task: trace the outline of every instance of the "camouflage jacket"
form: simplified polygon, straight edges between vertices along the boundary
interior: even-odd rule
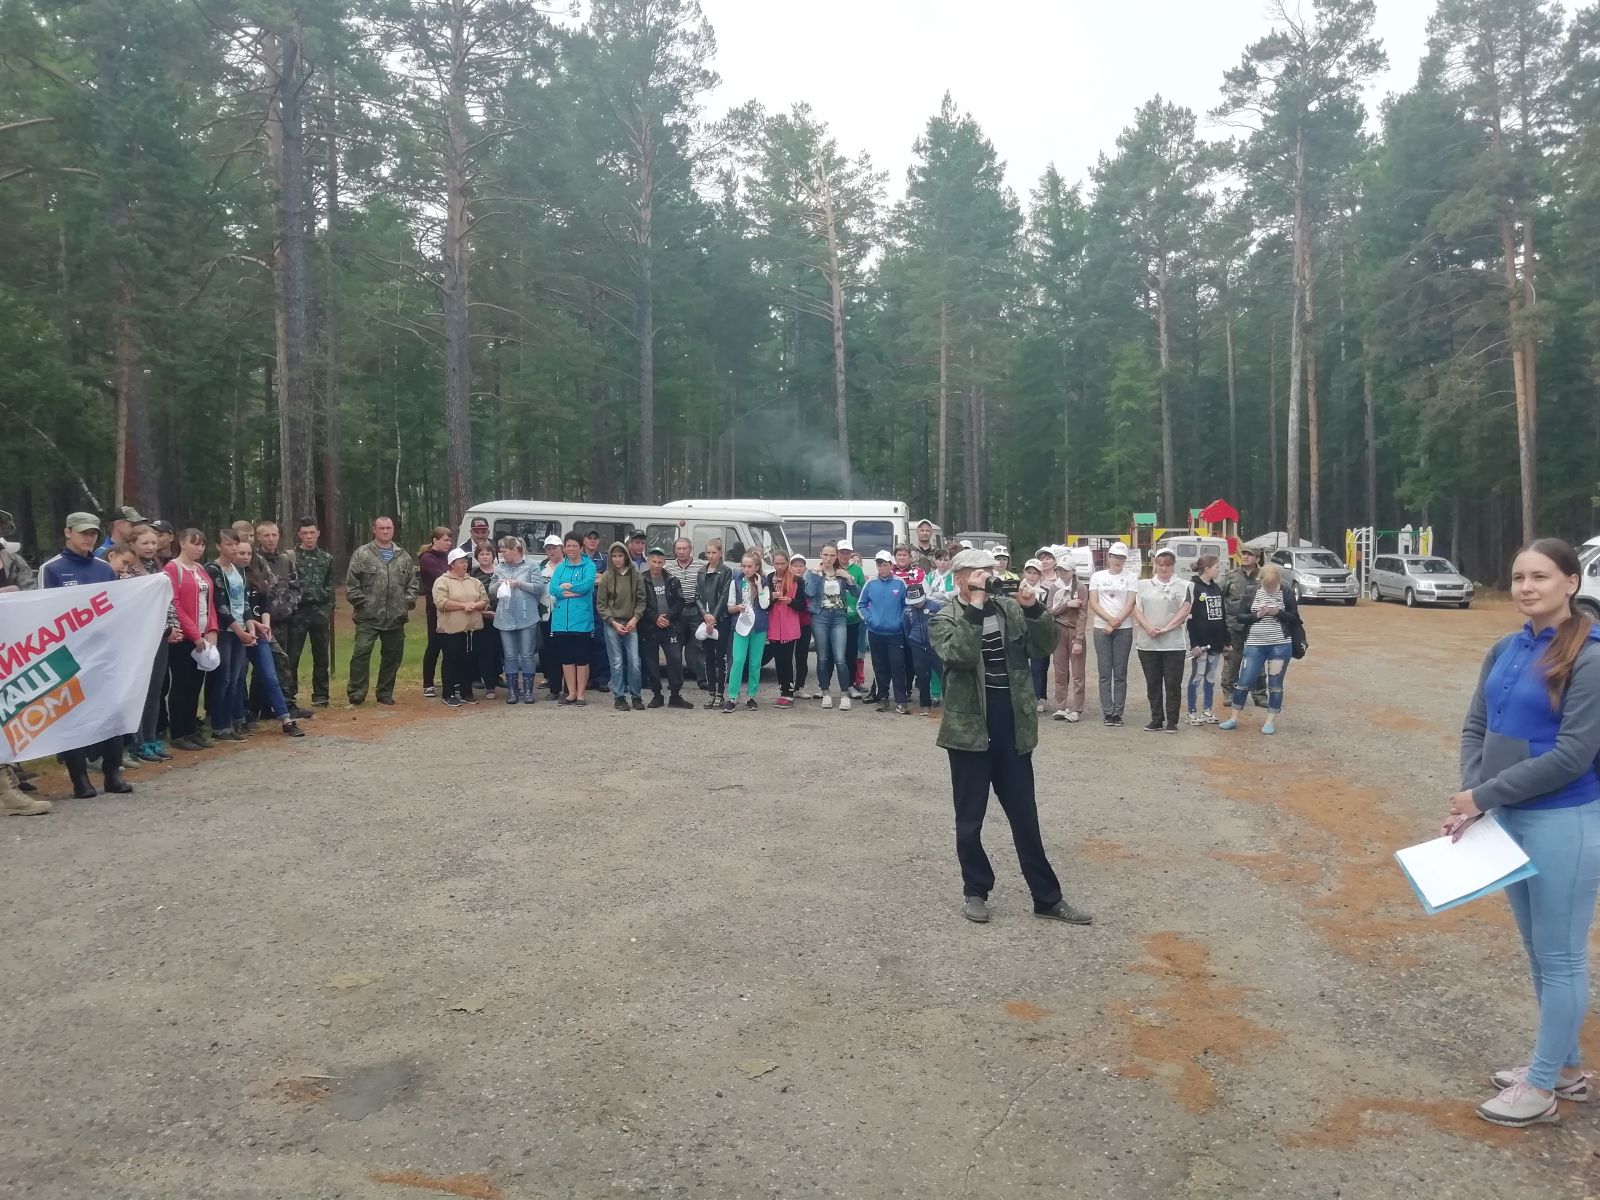
[[[929,621],[930,639],[943,664],[942,699],[943,713],[936,745],[959,751],[987,751],[989,744],[982,656],[982,615],[955,598]],[[1038,725],[1029,659],[1050,655],[1058,637],[1058,627],[1042,603],[1025,610],[1008,597],[992,597],[990,604],[997,607],[1003,623],[1017,753],[1029,754],[1038,743]]]
[[[1259,569],[1254,575],[1246,573],[1242,567],[1234,567],[1223,579],[1221,584],[1226,621],[1231,634],[1246,631],[1249,622],[1240,619],[1241,605],[1246,592],[1256,585],[1259,574]],[[1246,609],[1244,615],[1249,616]]]
[[[393,557],[387,564],[383,561],[374,542],[369,542],[356,550],[351,558],[347,574],[346,585],[356,624],[382,629],[393,629],[404,625],[417,600],[419,584],[415,563],[407,551],[395,543]]]
[[[330,611],[334,600],[334,582],[332,577],[333,559],[329,552],[319,547],[308,551],[299,548],[294,552],[298,570],[298,580],[301,590],[301,610]]]

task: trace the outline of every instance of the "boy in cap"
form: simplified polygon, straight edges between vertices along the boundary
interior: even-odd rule
[[[1000,546],[993,549],[992,556],[997,561],[992,576],[999,582],[1001,595],[1014,596],[1017,592],[1021,581],[1019,576],[1009,569],[1010,563],[1010,556],[1008,548]]]
[[[1092,916],[1067,904],[1043,846],[1039,828],[1031,755],[1038,741],[1037,718],[1030,696],[1029,658],[1050,653],[1057,629],[1031,584],[1020,585],[1015,600],[989,590],[996,560],[986,552],[969,549],[951,561],[957,587],[954,600],[930,620],[931,639],[944,667],[945,704],[937,744],[948,753],[955,811],[957,852],[963,879],[965,918],[982,924],[990,919],[987,899],[996,879],[980,838],[991,788],[1008,817],[1019,861],[1038,917],[1076,924],[1092,924]]]
[[[665,548],[653,547],[648,551],[646,568],[642,576],[645,588],[645,610],[639,628],[645,684],[653,694],[647,707],[653,709],[665,706],[681,709],[692,709],[693,705],[682,698],[683,664],[680,628],[684,610],[684,598],[678,580],[665,570],[667,555]],[[670,700],[662,701],[660,654],[665,651],[666,669]]]
[[[888,550],[879,550],[875,556],[877,577],[867,582],[862,591],[857,607],[867,629],[874,674],[874,687],[879,697],[877,711],[888,712],[892,692],[897,713],[909,716],[907,705],[909,687],[906,670],[908,658],[903,629],[903,616],[907,601],[906,583],[894,574],[895,558]]]

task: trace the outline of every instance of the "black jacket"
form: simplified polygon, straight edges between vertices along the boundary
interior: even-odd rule
[[[697,578],[697,594],[701,615],[713,615],[719,628],[727,623],[728,613],[728,595],[733,578],[733,570],[725,562],[713,572],[708,563],[702,567]]]
[[[645,610],[639,626],[639,632],[646,637],[673,635],[685,609],[681,588],[676,580],[663,569],[660,581],[647,569],[640,574],[645,596]],[[656,625],[656,619],[664,612],[671,623],[668,628],[662,629]],[[657,591],[658,583],[663,586],[665,603],[664,611]]]
[[[1194,647],[1203,647],[1212,651],[1227,650],[1230,640],[1224,593],[1217,582],[1207,583],[1196,576],[1192,579],[1193,603],[1187,625],[1190,644]]]
[[[1294,658],[1302,658],[1309,646],[1305,627],[1293,589],[1288,587],[1282,587],[1283,607],[1278,619],[1291,641]],[[1253,612],[1253,603],[1261,585],[1257,582],[1251,584],[1243,594],[1238,612],[1234,616],[1234,621],[1248,632],[1250,625],[1259,619]]]
[[[219,630],[231,630],[233,624],[260,620],[265,607],[266,598],[251,584],[248,572],[241,567],[236,567],[244,581],[245,606],[243,612],[234,612],[226,578],[219,562],[213,560],[203,565],[212,583],[211,601],[215,609]]]

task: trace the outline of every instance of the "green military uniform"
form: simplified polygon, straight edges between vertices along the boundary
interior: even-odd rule
[[[347,595],[352,607],[356,626],[346,692],[352,705],[364,702],[368,688],[371,653],[376,642],[380,648],[380,662],[376,693],[379,702],[391,703],[405,644],[405,625],[417,599],[419,584],[416,566],[411,557],[398,543],[391,544],[392,557],[385,563],[376,542],[370,542],[354,551],[347,572]]]
[[[982,752],[990,748],[985,708],[986,696],[981,657],[982,627],[968,618],[967,606],[954,596],[949,603],[929,620],[929,634],[934,648],[944,666],[943,712],[936,745],[949,750]],[[1004,626],[1011,702],[1014,717],[1016,754],[1029,754],[1038,744],[1038,723],[1029,658],[1050,656],[1058,637],[1058,627],[1042,603],[1025,610],[1009,597],[992,597],[990,603],[997,607]]]
[[[1259,575],[1259,567],[1255,573],[1248,573],[1241,567],[1234,567],[1223,578],[1221,588],[1223,596],[1225,617],[1229,631],[1230,643],[1224,659],[1221,682],[1221,695],[1231,698],[1241,668],[1244,646],[1249,630],[1249,622],[1240,619],[1241,608],[1246,592],[1256,585]],[[1266,707],[1268,702],[1264,674],[1252,695],[1258,707]]]
[[[285,686],[286,696],[298,696],[298,670],[304,648],[309,642],[312,659],[312,701],[319,707],[329,703],[329,675],[334,584],[332,577],[333,557],[328,551],[318,547],[311,550],[297,549],[295,553],[301,596],[300,604],[290,621],[286,637],[288,676]]]

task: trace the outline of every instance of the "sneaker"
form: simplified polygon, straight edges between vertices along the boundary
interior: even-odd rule
[[[757,711],[758,707],[757,700],[753,697],[749,697],[745,704],[746,711]]]
[[[152,743],[138,743],[134,748],[134,754],[140,763],[158,763],[164,760],[152,749]]]
[[[857,687],[853,686],[849,689],[848,698],[858,700],[862,698],[860,690]]]
[[[1580,1103],[1590,1100],[1589,1082],[1592,1077],[1590,1073],[1582,1073],[1574,1079],[1557,1078],[1554,1088],[1554,1092],[1557,1098]],[[1497,1088],[1502,1090],[1517,1084],[1525,1085],[1528,1068],[1524,1066],[1495,1072],[1491,1077],[1491,1083]]]
[[[1237,728],[1237,719],[1230,718],[1219,723],[1219,729],[1226,731],[1231,731]]]
[[[775,702],[775,707],[782,709],[792,708],[794,705],[794,700],[786,696],[780,696]]]
[[[1482,1119],[1493,1124],[1509,1127],[1524,1127],[1539,1123],[1559,1123],[1558,1102],[1554,1096],[1547,1097],[1523,1083],[1517,1082],[1501,1091],[1497,1096],[1477,1107],[1476,1114]]]
[[[1044,910],[1035,909],[1034,915],[1040,918],[1054,920],[1076,925],[1088,926],[1093,923],[1093,915],[1074,908],[1064,900]]]
[[[619,696],[614,698],[614,702],[613,706],[615,710],[624,712],[629,711],[629,705],[626,698]]]
[[[808,693],[807,698],[815,700],[823,698],[824,693],[814,688]]]
[[[347,704],[352,707],[361,707],[365,702],[365,697],[347,697]]]
[[[443,702],[447,707],[458,708],[462,706],[461,699],[453,695],[444,698]]]
[[[693,710],[694,706],[690,701],[686,700],[679,694],[674,693],[667,703],[667,707],[675,709]]]
[[[985,898],[977,896],[967,896],[964,900],[962,914],[965,919],[977,923],[987,923],[990,919],[989,909]]]
[[[630,698],[631,707],[635,711],[644,711],[646,707],[641,696],[635,695]]]
[[[1075,710],[1068,710],[1065,718],[1068,723],[1076,723],[1080,720],[1081,714]]]
[[[851,700],[850,696],[846,695],[841,697],[838,706],[841,711],[848,711],[851,707]]]
[[[397,703],[393,696],[383,697],[381,696],[376,699],[378,704],[386,706],[395,706]]]
[[[436,688],[432,686],[423,687],[422,693],[424,698],[437,698]]]
[[[1067,710],[1063,708],[1055,711],[1052,719],[1059,721],[1068,721],[1068,715]]]
[[[1111,719],[1113,727],[1120,728],[1123,726],[1123,718],[1121,714],[1116,714]]]
[[[563,693],[556,700],[557,706],[569,706],[574,702]]]
[[[651,709],[658,709],[664,707],[666,702],[660,693],[654,693],[650,702],[645,706]]]
[[[1036,700],[1035,709],[1036,714],[1040,714],[1046,711],[1046,703],[1042,700]]]
[[[737,707],[736,703],[731,700],[727,700],[721,706],[722,712],[727,713],[732,713],[736,711]]]
[[[191,738],[178,738],[173,740],[171,744],[172,748],[182,750],[188,752],[199,752],[204,748],[196,741]]]
[[[588,703],[587,699],[581,696],[572,700],[571,702],[573,706],[586,707]]]
[[[877,703],[874,710],[881,713],[888,713],[890,710],[890,704],[888,700],[884,700]],[[869,696],[869,703],[872,701]]]
[[[1268,720],[1263,725],[1261,732],[1265,735],[1274,735],[1276,731],[1274,721]]]
[[[1164,727],[1164,732],[1168,734],[1177,734],[1179,731],[1178,726],[1176,722],[1170,722]]]
[[[1202,712],[1202,723],[1209,725],[1213,725],[1218,724],[1218,719],[1210,709],[1207,709]]]
[[[821,698],[820,708],[827,710],[833,708],[833,699],[831,694],[824,694]]]
[[[910,715],[908,707],[904,704],[897,704],[894,709],[898,715]]]
[[[1110,728],[1115,726],[1116,720],[1112,715],[1105,715],[1102,722],[1104,727]]]
[[[305,736],[304,732],[299,727],[293,719],[282,722],[282,732],[284,736],[295,738],[300,738]]]
[[[313,719],[316,715],[314,711],[302,708],[296,705],[290,705],[290,717],[296,720],[302,720]]]
[[[484,695],[484,699],[493,701],[496,697],[496,689],[492,688],[486,688]]]
[[[1192,727],[1196,727],[1201,726],[1205,723],[1203,718],[1198,714],[1190,711],[1187,715],[1187,723]]]
[[[1143,731],[1148,732],[1161,732],[1164,727],[1163,722],[1159,720],[1153,720],[1143,727]]]
[[[463,703],[470,705],[474,705],[479,703],[479,698],[475,695],[473,691],[469,689],[462,696]]]

